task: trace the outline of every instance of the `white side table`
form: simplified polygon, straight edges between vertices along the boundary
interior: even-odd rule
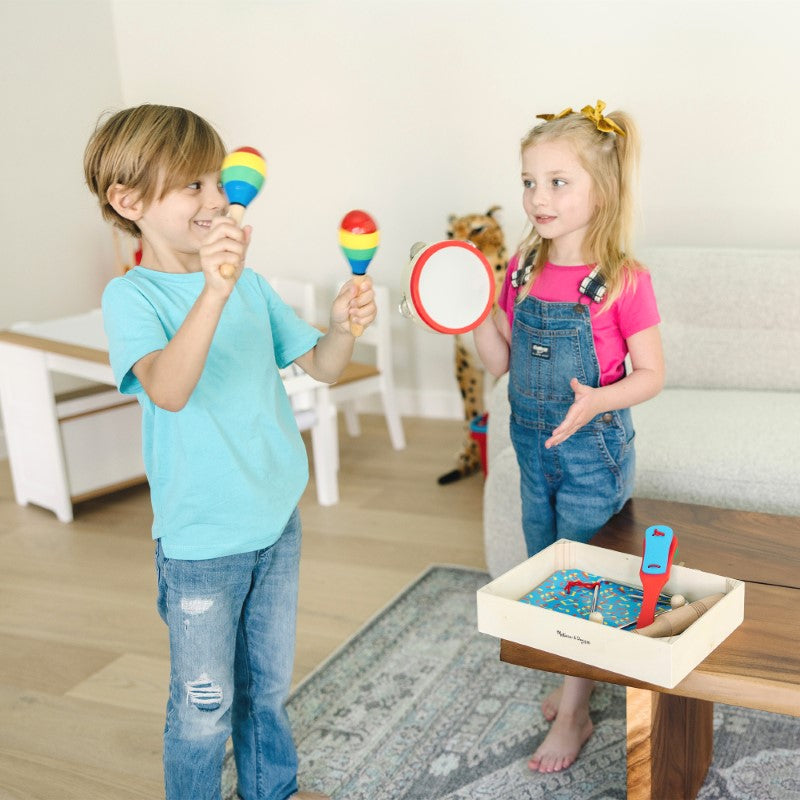
[[[136,399],[117,393],[110,364],[100,308],[87,313],[39,323],[22,323],[0,333],[0,402],[16,502],[22,506],[31,503],[53,510],[60,521],[69,522],[73,519],[73,503],[146,481],[141,453],[141,411]],[[328,396],[328,387],[303,373],[283,377],[287,393],[312,392],[315,413],[305,421],[311,432],[318,500],[322,506],[338,503],[338,435],[336,421]],[[109,386],[108,391],[94,389],[88,394],[59,401],[55,395],[52,377],[54,371]]]

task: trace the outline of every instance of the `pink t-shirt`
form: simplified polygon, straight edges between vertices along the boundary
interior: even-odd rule
[[[591,302],[579,292],[580,283],[591,271],[593,265],[559,266],[547,262],[531,287],[531,294],[539,300],[553,302],[577,302],[581,300],[589,305],[593,338],[601,372],[600,385],[609,385],[624,376],[624,361],[628,351],[626,339],[641,331],[658,324],[660,320],[650,274],[645,270],[637,271],[635,286],[626,288],[615,301],[611,308],[600,314],[603,303]],[[514,306],[518,290],[511,286],[510,278],[513,271],[517,269],[518,255],[514,255],[509,263],[504,283],[497,304],[506,312],[509,323],[513,330]]]

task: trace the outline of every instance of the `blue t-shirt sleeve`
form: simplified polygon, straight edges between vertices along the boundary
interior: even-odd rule
[[[264,278],[258,275],[258,282],[267,304],[276,362],[281,369],[290,364],[297,358],[312,349],[323,334],[320,330],[298,317],[293,308],[285,303]]]
[[[102,295],[102,307],[105,330],[108,340],[110,362],[119,392],[126,394],[137,394],[145,391],[132,371],[132,367],[143,357],[166,346],[168,339],[162,324],[150,302],[133,283],[123,277],[112,279]]]

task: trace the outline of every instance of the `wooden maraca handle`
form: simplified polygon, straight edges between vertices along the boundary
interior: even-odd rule
[[[725,593],[719,593],[701,599],[668,612],[659,615],[652,624],[635,630],[637,634],[653,637],[666,637],[676,635],[684,631],[723,597]]]
[[[237,204],[232,204],[229,209],[228,216],[241,226],[242,221],[245,211],[245,206]],[[226,262],[225,264],[221,265],[219,271],[221,276],[226,279],[234,277],[236,270],[235,266]]]
[[[363,326],[352,321],[350,323],[350,334],[357,338],[361,336],[364,330]],[[354,284],[358,287],[362,283],[366,276],[364,275],[354,275],[353,280]]]

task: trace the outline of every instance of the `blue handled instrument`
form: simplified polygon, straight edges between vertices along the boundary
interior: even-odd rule
[[[661,590],[669,578],[672,560],[677,544],[677,538],[670,527],[662,525],[657,525],[647,528],[645,532],[642,562],[639,574],[643,590],[642,606],[637,621],[636,628],[641,628],[653,623],[656,606]]]

